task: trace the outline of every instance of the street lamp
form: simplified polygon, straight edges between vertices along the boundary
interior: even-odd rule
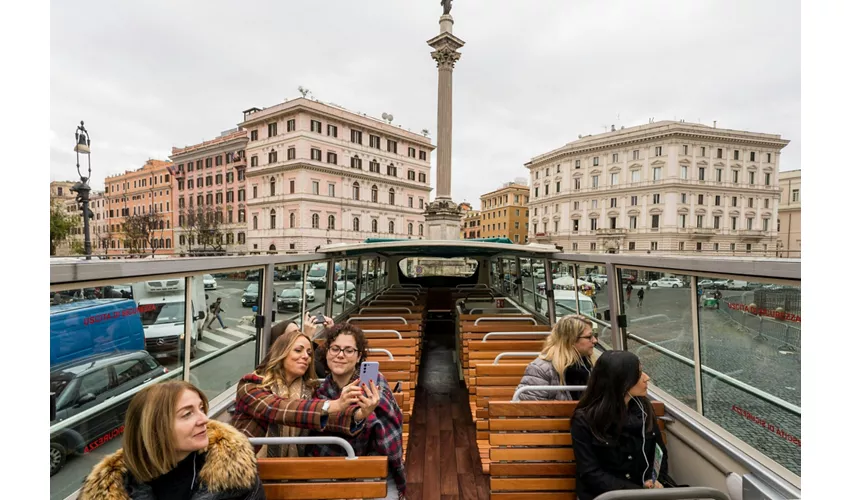
[[[91,260],[91,245],[89,219],[93,218],[93,214],[89,209],[89,200],[91,188],[88,183],[91,175],[90,148],[90,138],[82,120],[75,133],[75,138],[77,142],[74,148],[76,155],[76,165],[78,173],[80,177],[80,182],[76,183],[70,190],[77,193],[76,201],[81,204],[81,210],[83,215],[84,231],[84,249],[87,260]],[[88,157],[88,176],[83,176],[80,170],[80,153]]]

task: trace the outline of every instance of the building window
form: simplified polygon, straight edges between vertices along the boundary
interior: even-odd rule
[[[239,223],[244,223],[246,220],[246,216],[245,209],[241,207],[238,211],[237,215],[237,219]]]
[[[745,248],[746,252],[746,253],[750,253],[752,249],[752,245],[748,243],[747,243]]]
[[[635,250],[635,242],[629,242],[628,247],[628,249],[632,251]]]
[[[352,198],[355,200],[360,200],[360,190],[359,183],[355,182],[352,187]]]
[[[355,130],[351,130],[351,142],[359,144],[362,144],[362,132],[360,131]]]
[[[633,170],[631,173],[631,182],[639,182],[640,180],[640,171],[638,170]]]
[[[295,228],[296,226],[296,216],[294,212],[293,212],[291,213],[290,214],[290,228]]]
[[[312,160],[321,161],[321,150],[315,148],[311,148],[311,158]]]
[[[750,197],[749,199],[748,197],[748,208],[754,208],[754,198]]]
[[[371,189],[371,201],[374,202],[378,202],[378,189],[376,185],[373,185]]]
[[[685,193],[681,193],[680,203],[686,204],[687,202],[687,194]]]
[[[704,181],[705,179],[705,168],[701,167],[698,170],[698,178],[700,181]]]
[[[319,223],[319,215],[317,214],[312,214],[311,220],[312,228],[316,229],[320,228]]]
[[[581,185],[580,180],[581,179],[577,178],[575,179],[574,180],[574,189],[579,190],[581,189],[580,186]],[[536,191],[535,193],[535,198],[536,196]]]
[[[258,131],[256,130],[252,130],[250,133],[250,139],[251,141],[255,141],[258,140]]]
[[[276,226],[276,212],[273,208],[270,212],[270,228],[275,230]]]
[[[593,166],[598,166],[599,164],[599,157],[593,157]],[[547,176],[548,174],[548,168],[547,170]]]
[[[720,195],[716,195],[715,198],[715,206],[720,206],[721,204],[721,197]]]
[[[549,184],[545,184],[544,187],[544,195],[548,196],[549,194]]]
[[[420,182],[425,183],[427,182],[425,173],[420,172],[418,177],[419,181]]]
[[[767,186],[771,185],[770,184],[771,174],[769,173],[765,173],[764,176],[764,184]]]
[[[419,207],[420,209],[424,209],[424,200],[423,198],[419,198]]]
[[[352,227],[353,231],[359,232],[360,230],[360,222],[358,217],[354,217],[352,221]]]
[[[311,120],[311,132],[313,132],[321,134],[322,132],[322,123],[318,121],[314,120]]]
[[[699,205],[703,205],[704,199],[704,195],[700,194],[698,196],[697,204]]]
[[[395,205],[395,192],[393,188],[390,188],[389,191],[389,204],[391,205]]]
[[[327,135],[336,138],[337,136],[337,126],[328,124],[327,127]]]
[[[578,169],[580,168],[580,160],[575,160],[575,168]]]
[[[256,230],[258,229],[258,219],[257,215],[254,215],[253,218],[253,229]]]
[[[427,155],[426,151],[419,150],[419,159],[422,161],[427,161]]]
[[[764,201],[764,207],[765,209],[770,208],[769,205],[770,198],[765,198]]]
[[[331,197],[335,197],[335,184],[331,183],[329,183],[328,186],[328,196]]]
[[[662,168],[660,167],[655,167],[652,169],[653,173],[653,181],[657,181],[661,180],[662,172]]]
[[[362,170],[362,161],[356,154],[355,156],[351,158],[351,167],[353,168]]]
[[[369,162],[369,171],[372,172],[376,173],[380,173],[380,165],[377,161],[373,160]]]
[[[333,215],[329,215],[328,218],[328,222],[327,229],[335,229],[335,216]]]
[[[612,153],[612,163],[617,163],[618,161],[618,153]]]
[[[660,219],[660,215],[654,214],[652,215],[651,216],[651,228],[655,229],[659,229]]]
[[[596,242],[591,242],[590,245],[590,250],[592,251],[596,251]]]
[[[688,150],[689,146],[687,145],[683,145],[683,155],[687,156],[688,154]]]
[[[633,150],[633,160],[639,160],[640,158],[640,151],[638,150]]]
[[[416,157],[416,152],[415,148],[411,147],[409,147],[408,150],[408,156],[414,158]]]
[[[258,189],[256,185],[254,185],[253,187],[252,185],[252,190],[253,198],[257,198],[258,196]],[[200,205],[200,202],[199,203]]]
[[[610,201],[610,208],[616,208],[617,204],[617,198],[611,198]]]
[[[688,177],[688,167],[684,166],[681,166],[680,169],[680,178],[683,179],[687,179]]]
[[[686,228],[687,226],[687,214],[680,214],[679,217],[679,227],[682,228]]]
[[[629,219],[629,228],[635,230],[633,229],[637,229],[637,217],[635,216],[630,216]]]
[[[733,178],[732,182],[736,184],[739,182],[739,171],[737,170],[733,170],[732,173]]]
[[[791,201],[794,202],[799,202],[800,198],[800,190],[798,189],[793,189],[791,192]]]
[[[697,252],[701,252],[702,250],[702,242],[696,242],[696,250]]]
[[[287,151],[287,159],[290,160],[294,160],[296,157],[296,151],[294,147],[290,147]]]
[[[418,232],[419,236],[423,236],[424,232],[424,226],[423,224],[419,224],[418,227]]]
[[[387,175],[393,176],[394,177],[398,177],[397,172],[397,168],[392,164],[390,164],[387,168]]]
[[[597,218],[591,218],[590,221],[591,225],[590,229],[591,231],[595,231],[597,228]]]
[[[755,172],[751,172],[748,172],[748,177],[749,185],[754,185],[755,183]]]
[[[599,185],[599,176],[597,175],[593,175],[595,176],[591,176],[591,187],[593,188],[597,188]]]
[[[312,181],[312,194],[317,195],[319,194],[319,181]]]
[[[680,251],[684,251],[685,249],[685,242],[679,242],[679,249]]]
[[[223,196],[221,192],[217,192],[219,193],[216,193],[215,198],[217,204],[221,204],[223,201]]]
[[[388,152],[394,153],[397,154],[397,142],[388,139],[387,142]]]
[[[408,206],[409,208],[413,208],[414,204],[413,202],[413,198],[414,197],[410,196],[408,198]]]
[[[753,228],[753,219],[752,217],[748,217],[746,220],[746,226],[747,230],[752,230]]]
[[[268,124],[268,137],[272,137],[277,135],[277,123],[272,123]]]
[[[268,164],[272,164],[277,162],[277,153],[274,149],[272,151],[268,153]]]
[[[770,219],[766,218],[764,219],[763,220],[763,229],[765,232],[769,231],[769,229]]]
[[[295,192],[295,180],[293,179],[291,179],[289,183],[289,190],[290,194],[296,193]]]
[[[718,159],[722,159],[723,157],[723,150],[722,148],[718,148],[717,151],[717,157]]]
[[[573,232],[578,232],[579,230],[579,222],[581,222],[577,219],[575,219],[571,222],[573,222]]]
[[[731,224],[731,229],[733,230],[737,230],[737,217],[732,217],[730,218]]]
[[[594,209],[598,208],[598,200],[595,199],[591,201],[591,208]],[[536,208],[535,210],[535,216],[536,214]]]
[[[328,152],[327,155],[327,162],[331,164],[337,164],[337,154],[333,152]]]
[[[618,173],[611,173],[610,176],[610,185],[613,186],[617,185],[618,183]]]
[[[370,135],[370,147],[378,149],[380,149],[380,136]]]
[[[771,163],[772,161],[772,155],[771,153],[767,153],[767,163]]]
[[[374,233],[378,232],[378,223],[377,219],[372,219],[371,224],[371,231]]]
[[[720,229],[721,216],[714,216],[714,226],[713,224],[714,229]]]
[[[656,146],[655,149],[655,156],[657,157],[662,155],[662,147],[660,146]]]
[[[417,180],[416,179],[416,172],[412,170],[408,170],[407,179],[413,181]]]
[[[739,150],[734,150],[733,153],[733,159],[735,160],[739,160]]]
[[[704,215],[697,215],[696,227],[698,228],[702,228],[703,226]]]
[[[534,189],[534,196],[535,198],[539,198],[539,189],[540,188],[536,187]]]
[[[631,196],[630,201],[630,206],[636,206],[638,203],[638,196]]]
[[[289,119],[287,122],[287,132],[290,132],[295,131],[296,127],[296,123],[295,119]]]

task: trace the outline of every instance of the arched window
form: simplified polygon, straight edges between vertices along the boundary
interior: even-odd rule
[[[166,223],[166,229],[170,229],[170,220],[167,220]]]
[[[371,189],[371,201],[374,202],[378,202],[378,189],[376,185],[373,185]]]
[[[408,235],[413,235],[413,225],[412,223],[408,223]]]
[[[185,235],[180,235],[179,240],[179,244],[182,246],[186,244],[186,239]]]
[[[355,200],[360,200],[360,189],[359,184],[358,182],[354,182],[352,188],[352,198]]]
[[[170,249],[171,247],[171,238],[167,238],[166,241],[165,239],[166,245],[165,249],[166,248]]]
[[[253,218],[253,229],[256,230],[258,229],[258,219],[257,215],[254,215]]]
[[[352,227],[354,231],[360,231],[360,224],[359,219],[358,217],[354,217],[352,223]]]
[[[333,215],[329,215],[328,218],[328,223],[327,228],[330,229],[335,229],[335,216]]]
[[[158,242],[158,247],[156,248],[164,248],[164,239],[160,238]]]
[[[378,223],[377,219],[373,219],[371,222],[371,228],[372,232],[378,232]]]
[[[319,228],[319,215],[317,214],[313,214],[312,217],[312,228]]]
[[[272,243],[269,247],[269,251],[272,252],[276,251],[276,246],[273,244]]]
[[[395,192],[393,188],[390,188],[389,193],[389,203],[390,205],[394,205],[395,203]]]
[[[233,244],[234,242],[234,234],[231,232],[226,234],[226,243],[229,244]]]
[[[271,209],[270,214],[270,228],[275,230],[276,226],[276,211],[273,209]]]
[[[419,224],[418,230],[419,234],[419,236],[423,236],[424,232],[424,228],[423,224]]]
[[[291,213],[290,214],[290,221],[289,225],[291,229],[292,228],[296,227],[296,217],[294,212],[293,212]]]
[[[394,222],[389,220],[388,231],[390,234],[394,234]]]
[[[270,195],[273,196],[275,195],[276,180],[273,176],[270,180]]]

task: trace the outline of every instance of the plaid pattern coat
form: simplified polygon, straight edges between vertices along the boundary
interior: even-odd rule
[[[383,375],[379,373],[377,381],[381,391],[381,399],[375,410],[366,420],[364,430],[355,436],[340,436],[350,442],[357,456],[387,456],[389,473],[395,482],[400,496],[406,496],[406,480],[403,461],[402,445],[403,415],[387,382]],[[317,389],[316,398],[336,400],[340,397],[341,391],[330,374]],[[309,445],[306,449],[307,456],[342,456],[345,452],[339,446],[325,445]],[[319,435],[313,431],[311,435]],[[351,408],[358,408],[355,404]]]
[[[249,437],[267,437],[269,424],[280,424],[317,431],[332,432],[348,436],[356,435],[363,429],[363,423],[355,425],[353,415],[358,407],[352,406],[338,414],[323,416],[321,408],[324,401],[320,399],[287,399],[278,397],[267,388],[262,387],[263,378],[253,372],[242,377],[238,384],[236,396],[237,402],[231,425]],[[255,453],[260,451],[261,446],[254,446]]]

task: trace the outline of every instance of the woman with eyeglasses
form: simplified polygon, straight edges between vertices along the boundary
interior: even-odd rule
[[[593,367],[592,356],[597,340],[592,330],[593,323],[585,316],[575,314],[561,317],[546,339],[539,357],[528,365],[517,389],[525,386],[558,385],[582,386],[586,385]],[[519,399],[530,401],[553,400],[579,400],[583,391],[531,391],[520,393]]]
[[[363,431],[355,436],[341,436],[349,441],[358,456],[388,456],[389,477],[387,484],[387,499],[404,498],[406,491],[406,483],[402,452],[402,429],[403,415],[385,378],[379,371],[377,385],[372,383],[368,386],[362,384],[364,395],[360,397],[361,404],[373,410],[367,418]],[[326,344],[320,349],[319,360],[324,365],[328,375],[316,390],[316,397],[334,400],[344,396],[346,388],[355,380],[359,372],[360,364],[367,359],[368,343],[365,335],[361,329],[349,323],[342,323],[328,330]],[[328,445],[312,445],[307,447],[306,454],[314,456],[339,456],[344,452],[340,447]]]
[[[327,398],[316,399],[315,390],[319,383],[314,368],[313,345],[309,336],[290,325],[284,325],[281,332],[275,332],[275,340],[265,358],[253,372],[242,377],[238,384],[236,409],[231,424],[249,437],[298,437],[304,435],[307,430],[330,431],[352,435],[361,432],[366,419],[375,408],[370,399],[364,398],[356,380],[346,384],[339,399],[329,402]],[[268,457],[295,457],[303,454],[303,449],[292,445],[274,445],[265,447],[256,446],[254,451]]]
[[[572,421],[571,430],[577,470],[576,492],[579,500],[591,500],[601,494],[613,490],[651,488],[663,488],[662,482],[671,485],[667,473],[667,453],[651,403],[647,397],[649,376],[643,372],[640,360],[635,354],[627,351],[607,351],[600,356],[589,380],[587,390],[577,405]]]

